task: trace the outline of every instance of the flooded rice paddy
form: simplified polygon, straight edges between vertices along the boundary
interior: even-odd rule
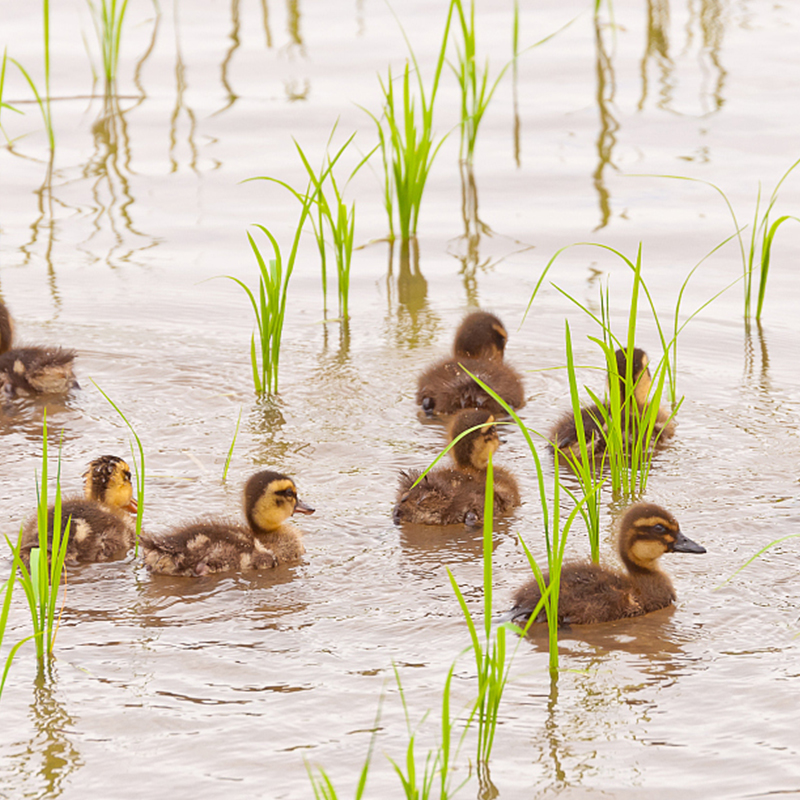
[[[506,358],[526,374],[525,423],[544,431],[569,404],[563,325],[569,319],[579,365],[601,364],[591,320],[548,284],[521,325],[535,283],[555,250],[575,242],[602,242],[633,257],[642,242],[644,277],[660,313],[669,321],[688,271],[735,229],[723,199],[709,186],[643,175],[683,175],[715,183],[727,193],[742,225],[751,223],[760,180],[765,198],[797,157],[800,9],[791,3],[662,0],[615,2],[595,19],[587,2],[520,3],[520,50],[571,23],[543,46],[525,52],[499,85],[479,132],[471,206],[458,160],[459,96],[446,70],[436,105],[436,130],[449,136],[436,159],[422,205],[417,258],[404,263],[388,248],[378,160],[346,188],[357,215],[348,325],[324,319],[318,254],[309,229],[290,286],[277,398],[255,399],[250,372],[251,312],[246,296],[225,274],[255,285],[258,271],[244,231],[265,223],[288,248],[299,206],[282,187],[249,177],[269,174],[301,188],[305,176],[291,137],[319,162],[336,119],[338,143],[357,130],[348,170],[378,141],[366,110],[380,111],[378,72],[401,70],[408,49],[388,7],[378,1],[176,3],[131,3],[125,23],[116,98],[103,101],[81,37],[94,46],[89,14],[80,5],[52,9],[51,53],[55,162],[49,181],[47,140],[29,88],[9,65],[3,98],[26,113],[0,116],[12,144],[0,150],[0,296],[16,317],[19,341],[74,347],[81,389],[47,409],[50,428],[63,433],[63,484],[77,494],[87,461],[101,453],[129,454],[128,431],[91,381],[117,401],[142,438],[147,458],[146,529],[156,531],[202,514],[238,515],[245,478],[262,466],[289,472],[317,514],[301,520],[308,552],[301,565],[265,573],[178,580],[152,576],[135,560],[71,569],[52,673],[38,681],[31,644],[19,653],[0,703],[0,797],[65,797],[312,797],[305,765],[324,767],[343,797],[351,796],[374,734],[367,797],[400,797],[403,789],[388,759],[403,761],[409,736],[392,665],[400,676],[419,754],[437,745],[442,688],[454,659],[453,713],[474,698],[475,678],[468,634],[446,573],[451,569],[477,615],[483,606],[480,533],[394,526],[390,517],[399,469],[426,466],[446,442],[442,425],[421,423],[414,402],[416,374],[448,350],[459,319],[475,306],[497,312],[511,332]],[[800,541],[791,539],[773,548],[720,589],[744,561],[774,539],[798,532],[800,377],[797,367],[800,230],[789,221],[776,238],[762,326],[744,326],[740,281],[689,322],[678,342],[678,433],[657,457],[645,498],[673,510],[685,533],[708,549],[706,556],[664,558],[679,597],[675,608],[630,621],[564,632],[559,681],[551,683],[543,636],[520,642],[504,697],[489,774],[476,775],[472,733],[453,764],[464,797],[745,798],[800,795],[800,732],[797,725]],[[530,575],[519,535],[545,559],[535,471],[522,435],[512,431],[495,459],[518,477],[524,504],[494,531],[495,610],[505,610],[516,587]],[[19,399],[0,408],[0,530],[12,536],[35,507],[43,403]],[[614,329],[624,336],[630,293],[628,268],[604,250],[578,246],[559,257],[550,278],[594,312],[609,280]],[[42,76],[41,7],[19,2],[2,6],[2,45],[38,79]],[[702,263],[682,299],[680,321],[742,275],[735,240]],[[445,15],[441,3],[405,2],[395,7],[430,81]],[[511,55],[512,4],[478,3],[478,46],[495,75]],[[613,526],[622,506],[605,493],[601,556],[613,562]],[[782,185],[775,215],[800,213],[800,173]],[[20,593],[16,594],[3,650],[29,633]],[[656,362],[661,355],[652,319],[642,305],[638,341]],[[567,548],[575,558],[588,553],[585,532],[576,525]],[[242,420],[227,481],[220,480],[240,409]],[[602,372],[579,372],[581,382],[601,392]],[[328,318],[336,317],[335,279],[329,276]]]

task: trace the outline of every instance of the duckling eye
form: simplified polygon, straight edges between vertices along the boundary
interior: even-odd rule
[[[651,530],[655,533],[660,534],[662,534],[666,532],[666,527],[662,524],[658,524],[654,525]]]
[[[123,475],[124,479],[129,482],[131,481],[131,472],[127,470],[123,472]]]

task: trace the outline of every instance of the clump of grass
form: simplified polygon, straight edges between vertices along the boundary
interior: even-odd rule
[[[377,144],[352,170],[341,189],[334,173],[334,167],[353,140],[356,134],[352,134],[333,156],[330,155],[330,147],[338,124],[338,120],[330,134],[321,166],[315,171],[300,144],[295,140],[295,146],[308,175],[309,183],[305,196],[283,181],[269,177],[256,178],[275,182],[287,189],[303,204],[311,197],[316,205],[316,214],[310,214],[315,237],[320,254],[324,313],[327,319],[327,258],[325,232],[327,228],[332,241],[336,268],[339,310],[339,318],[346,321],[349,317],[349,297],[350,271],[354,239],[355,215],[355,200],[348,206],[343,196],[344,189],[377,149]]]
[[[255,331],[251,338],[251,364],[255,393],[277,393],[281,344],[289,283],[297,256],[302,231],[315,197],[309,191],[304,196],[298,195],[301,200],[302,208],[296,228],[291,250],[284,269],[284,264],[279,243],[269,229],[259,224],[255,225],[267,238],[272,247],[274,256],[267,264],[254,238],[248,230],[247,236],[259,267],[260,275],[257,301],[253,292],[243,281],[232,276],[225,276],[238,284],[247,294],[255,315],[259,346],[257,350]]]
[[[53,512],[52,537],[48,537],[48,458],[46,413],[45,409],[42,434],[43,440],[41,475],[41,482],[37,482],[37,522],[39,546],[30,550],[29,568],[25,565],[20,556],[21,536],[15,548],[6,535],[6,540],[12,551],[14,568],[20,571],[19,580],[27,600],[32,620],[37,659],[41,669],[44,664],[45,656],[52,656],[58,625],[56,617],[56,608],[62,577],[70,529],[71,519],[67,520],[62,531],[61,498],[61,455],[59,450],[56,485]]]
[[[380,118],[364,108],[376,124],[384,174],[384,204],[388,215],[390,241],[395,241],[395,203],[397,208],[397,222],[401,239],[404,243],[416,236],[419,213],[426,182],[433,162],[446,137],[441,138],[436,146],[433,125],[434,107],[443,65],[453,11],[455,2],[449,3],[444,32],[430,91],[427,95],[419,65],[409,39],[398,20],[404,38],[408,46],[417,80],[418,92],[413,91],[411,77],[411,65],[407,60],[401,78],[401,92],[396,93],[390,66],[386,81],[379,75],[384,107]]]
[[[87,0],[98,41],[100,47],[106,90],[107,94],[116,81],[123,23],[127,7],[128,0],[119,1],[115,0],[103,0],[99,3]]]
[[[778,230],[785,222],[792,220],[800,222],[800,218],[792,215],[782,215],[770,223],[770,217],[777,201],[780,188],[784,182],[800,163],[800,158],[786,170],[777,183],[770,196],[765,211],[761,214],[762,188],[759,181],[749,243],[746,243],[742,233],[745,228],[740,226],[731,201],[722,188],[712,182],[687,176],[671,175],[659,175],[653,176],[700,183],[712,188],[722,197],[731,216],[736,230],[734,234],[738,240],[742,264],[742,276],[744,291],[744,319],[749,320],[752,316],[753,288],[753,273],[758,272],[758,287],[755,316],[757,320],[761,319],[766,292],[774,238]]]
[[[142,443],[131,423],[119,407],[99,386],[94,380],[90,378],[93,384],[126,424],[133,435],[137,446],[138,456],[134,450],[133,442],[130,442],[131,457],[133,462],[136,480],[137,496],[137,510],[135,534],[135,542],[134,557],[138,556],[138,547],[141,531],[143,514],[145,502],[145,457]]]

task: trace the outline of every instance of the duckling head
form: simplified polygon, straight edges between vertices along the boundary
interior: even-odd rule
[[[493,415],[489,411],[478,409],[463,409],[454,416],[450,429],[451,441],[474,426],[481,426],[467,434],[454,445],[451,452],[457,465],[462,468],[486,469],[490,456],[495,453],[500,443]]]
[[[10,316],[4,304],[0,303],[0,355],[11,349],[13,338],[13,324]]]
[[[634,396],[639,407],[643,407],[646,403],[652,382],[651,374],[648,367],[649,359],[645,351],[639,348],[634,348],[631,374],[634,384]],[[615,354],[618,374],[620,383],[621,401],[624,401],[626,393],[625,383],[627,372],[627,352],[623,349],[618,349]]]
[[[478,311],[468,314],[463,320],[456,333],[454,344],[454,357],[488,358],[502,360],[505,346],[508,338],[507,332],[500,320],[495,315],[482,311]]]
[[[293,480],[285,475],[271,471],[265,470],[254,474],[246,483],[244,493],[246,518],[252,529],[258,532],[270,532],[276,530],[294,513],[312,514],[315,510],[300,500]]]
[[[681,532],[679,524],[672,514],[658,505],[641,503],[633,506],[627,512],[620,523],[619,549],[620,557],[630,572],[652,572],[657,570],[656,562],[665,552],[677,552],[701,554],[706,552],[705,548],[691,540]]]
[[[135,514],[138,506],[133,496],[133,491],[130,468],[126,462],[116,456],[106,455],[97,458],[92,461],[83,476],[85,481],[84,492],[87,499],[102,503],[114,509],[123,509]]]

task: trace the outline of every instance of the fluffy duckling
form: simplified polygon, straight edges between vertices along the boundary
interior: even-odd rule
[[[74,388],[79,388],[73,372],[74,351],[55,347],[32,347],[12,348],[13,340],[13,323],[5,306],[0,302],[0,390],[9,397],[15,397],[18,393],[29,394],[48,394],[65,393]]]
[[[478,377],[515,409],[521,408],[525,403],[523,383],[519,373],[503,361],[504,350],[509,335],[501,322],[495,315],[477,310],[467,315],[456,332],[453,350],[453,357],[439,361],[424,371],[418,380],[417,401],[427,416],[452,414],[463,408],[483,408],[498,416],[505,415],[505,410],[470,377],[459,364]]]
[[[581,413],[588,452],[600,455],[605,450],[607,426],[603,412],[596,404],[582,408]],[[580,448],[573,411],[564,414],[551,429],[549,446],[552,451],[556,447],[563,452],[575,457],[580,455]],[[644,410],[652,383],[648,355],[642,350],[636,347],[633,352],[632,377],[634,384],[634,397],[639,409]],[[652,435],[662,442],[674,434],[674,423],[669,419],[670,415],[665,408],[660,408]],[[627,366],[627,355],[625,350],[619,349],[615,353],[619,380],[620,403],[623,404],[626,396],[625,378]],[[630,431],[635,424],[635,419],[629,414],[628,423]],[[610,405],[606,403],[603,408],[606,415],[611,415]]]
[[[265,470],[257,473],[248,480],[244,488],[244,509],[248,526],[231,522],[214,520],[192,523],[162,535],[147,535],[142,537],[145,565],[153,572],[170,575],[199,576],[220,572],[268,569],[285,562],[298,560],[305,552],[300,531],[284,522],[295,513],[312,514],[315,510],[300,500],[293,480],[285,475]]]
[[[430,471],[417,485],[413,486],[420,474],[420,470],[402,472],[393,517],[395,524],[403,522],[433,525],[465,524],[475,525],[482,521],[484,508],[486,473],[489,458],[499,447],[499,439],[493,415],[482,409],[460,411],[453,419],[450,428],[451,441],[477,424],[481,426],[458,441],[451,450],[456,468],[441,467]],[[502,467],[494,466],[494,510],[497,515],[505,514],[520,504],[519,491],[514,477]]]
[[[65,563],[72,565],[80,563],[105,562],[122,558],[134,544],[135,526],[128,513],[136,513],[137,507],[133,494],[130,470],[126,462],[115,456],[106,455],[93,460],[84,474],[84,497],[63,499],[61,512],[62,530],[71,516],[70,532],[66,552]],[[33,517],[24,528],[21,549],[21,555],[25,564],[29,564],[31,549],[39,546],[37,518]],[[50,506],[48,513],[48,542],[52,547],[54,507]]]
[[[565,563],[562,568],[559,595],[559,624],[587,624],[643,615],[674,603],[676,595],[669,577],[658,568],[658,559],[666,552],[705,553],[706,549],[685,536],[672,514],[657,505],[644,503],[632,506],[621,520],[618,545],[619,554],[627,572],[621,573],[593,563]],[[541,597],[537,581],[533,578],[516,592],[513,613],[516,624],[525,625]],[[543,610],[535,622],[546,621]],[[549,574],[544,578],[549,584]]]

